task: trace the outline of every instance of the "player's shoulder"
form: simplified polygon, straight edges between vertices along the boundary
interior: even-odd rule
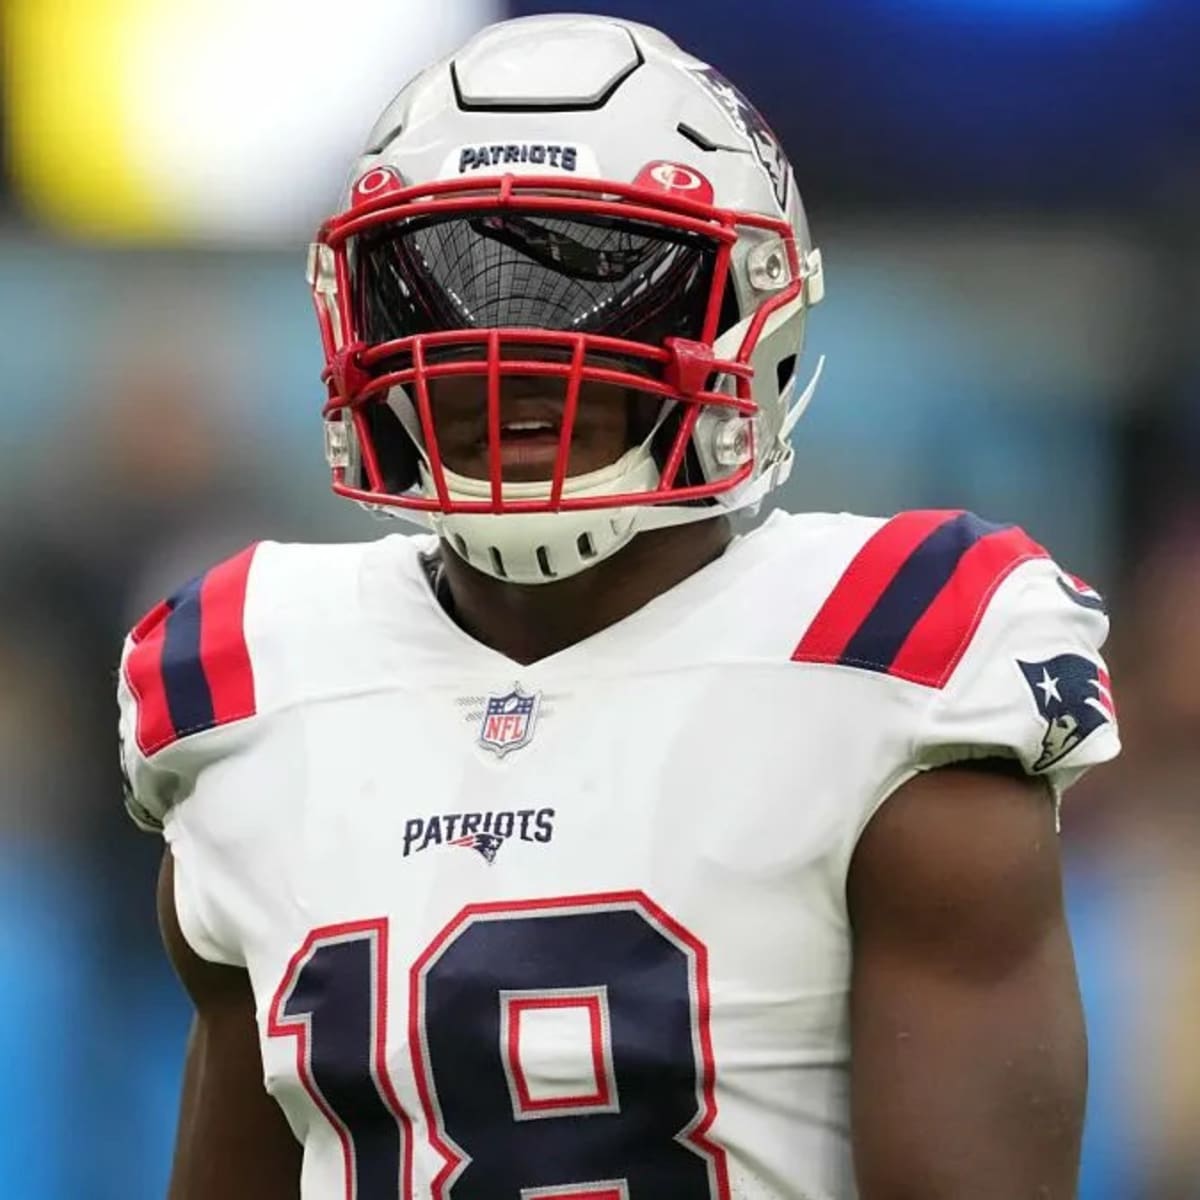
[[[416,560],[418,540],[386,538],[376,542],[312,544],[260,541],[207,568],[152,607],[133,627],[124,640],[118,677],[122,763],[136,816],[163,811],[162,792],[195,775],[209,759],[229,754],[253,734],[274,711],[364,682],[353,675],[357,664],[372,661],[368,648],[356,653],[362,638],[364,581],[383,569],[395,570],[398,558]]]
[[[265,661],[304,626],[336,611],[341,593],[351,587],[363,552],[359,545],[307,545],[258,542],[205,569],[153,606],[133,627],[126,638],[121,661],[121,680],[137,712],[133,735],[139,750],[148,757],[184,738],[257,715],[260,709],[259,683]]]
[[[989,521],[958,509],[903,512],[888,519],[852,518],[824,523],[821,593],[792,654],[793,661],[865,678],[885,679],[907,727],[914,768],[995,755],[1014,756],[1031,774],[1047,774],[1056,788],[1065,787],[1086,768],[1114,756],[1120,748],[1112,684],[1101,653],[1109,628],[1104,602],[1096,590],[1061,567],[1043,546],[1017,525]],[[822,528],[818,520],[806,536]]]
[[[360,661],[371,661],[369,650],[356,654],[364,624],[364,597],[369,581],[407,564],[413,577],[421,539],[386,538],[378,541],[319,543],[260,541],[202,571],[146,612],[124,639],[119,676],[122,741],[147,761],[185,743],[195,746],[215,731],[229,730],[321,692],[344,686]]]
[[[991,521],[964,510],[914,510],[887,517],[790,518],[795,545],[803,552],[808,544],[817,552],[811,566],[820,574],[820,597],[793,651],[793,660],[878,673],[927,688],[945,689],[977,645],[993,643],[998,635],[1018,642],[1034,633],[1068,629],[1098,650],[1109,629],[1102,598],[1088,585],[1059,566],[1047,549],[1016,524]]]

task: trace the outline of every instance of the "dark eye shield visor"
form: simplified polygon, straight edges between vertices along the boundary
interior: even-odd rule
[[[704,235],[609,217],[567,218],[517,212],[486,212],[462,217],[417,219],[373,229],[355,238],[350,251],[352,293],[362,341],[377,346],[418,335],[445,331],[507,328],[604,335],[658,349],[669,338],[700,340],[716,265],[717,243]]]

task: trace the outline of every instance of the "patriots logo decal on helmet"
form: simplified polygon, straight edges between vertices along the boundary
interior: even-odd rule
[[[692,67],[692,74],[704,84],[724,109],[731,122],[739,132],[751,142],[760,165],[770,180],[777,200],[781,208],[787,208],[788,194],[789,164],[777,137],[763,116],[741,91],[718,71],[710,66]]]
[[[1043,738],[1042,753],[1033,765],[1033,771],[1043,771],[1061,760],[1098,729],[1116,722],[1116,712],[1112,697],[1110,679],[1106,671],[1092,660],[1078,654],[1062,654],[1047,660],[1035,662],[1017,661],[1039,711],[1047,724]]]

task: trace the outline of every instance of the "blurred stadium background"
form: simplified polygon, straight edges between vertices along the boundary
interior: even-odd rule
[[[2,0],[0,230],[0,838],[0,1193],[8,1200],[151,1200],[164,1192],[187,1010],[158,948],[151,895],[159,847],[124,821],[116,768],[112,675],[121,631],[169,585],[255,536],[317,540],[373,536],[379,527],[326,493],[320,443],[317,341],[302,276],[305,245],[377,111],[417,67],[489,20],[556,7],[515,0]],[[656,23],[739,82],[770,118],[791,155],[828,268],[829,300],[812,321],[810,351],[830,356],[826,380],[799,432],[799,469],[783,503],[804,509],[963,506],[1020,523],[1109,596],[1116,626],[1111,648],[1127,746],[1123,762],[1072,792],[1064,815],[1069,894],[1092,1037],[1092,1086],[1082,1200],[1196,1200],[1200,1195],[1200,132],[1200,4],[1193,0],[655,0],[573,4]]]

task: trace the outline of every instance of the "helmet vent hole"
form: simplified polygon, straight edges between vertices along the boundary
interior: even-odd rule
[[[781,360],[777,366],[777,379],[779,392],[783,393],[790,384],[795,374],[797,359],[797,355],[789,355]]]
[[[496,576],[502,579],[507,578],[507,572],[501,555],[498,549],[494,546],[489,548],[489,555],[493,571]]]
[[[596,550],[589,533],[583,532],[577,540],[577,547],[581,558],[585,560],[590,560],[596,558]]]
[[[547,549],[544,545],[537,548],[536,555],[538,565],[544,577],[549,578],[555,578],[555,573],[551,566]]]
[[[453,540],[456,548],[460,556],[465,560],[470,561],[470,556],[469,548],[464,537],[460,534],[455,534]]]

